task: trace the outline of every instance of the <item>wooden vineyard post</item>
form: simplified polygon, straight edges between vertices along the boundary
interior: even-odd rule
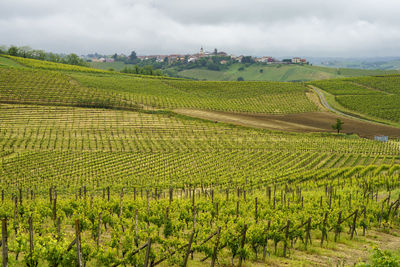
[[[193,230],[190,237],[187,249],[184,260],[183,265],[185,267],[187,266],[188,259],[191,252],[191,248],[193,240],[194,234],[195,234],[195,230],[193,228]]]
[[[307,246],[309,240],[310,244],[312,244],[310,230],[311,232],[311,217],[309,217],[307,224],[306,232],[305,245],[305,249],[307,249]]]
[[[285,228],[286,228],[285,233],[285,239],[284,244],[283,257],[286,257],[286,253],[288,240],[289,234],[290,220],[288,220],[287,224]]]
[[[352,227],[351,234],[351,240],[353,239],[354,233],[356,229],[356,223],[358,212],[358,210],[356,210],[354,216]]]
[[[170,206],[173,200],[173,189],[171,186],[169,189],[169,202]]]
[[[55,190],[54,192],[53,207],[53,220],[56,221],[57,217],[57,194]]]
[[[218,227],[217,233],[216,242],[213,252],[212,260],[211,261],[211,265],[209,266],[214,267],[217,255],[218,249],[219,244],[220,236],[221,227]]]
[[[151,237],[149,237],[147,245],[146,254],[145,258],[144,267],[148,267],[149,265],[149,260],[151,249],[151,245],[152,241]]]
[[[28,266],[37,266],[37,262],[34,262],[33,257],[34,250],[33,235],[33,225],[32,216],[30,216],[28,222],[29,220],[29,237],[30,249],[30,253],[29,255],[30,259],[29,258],[30,265]]]
[[[76,236],[77,254],[77,266],[79,267],[83,267],[83,264],[81,250],[81,243],[80,228],[80,224],[79,220],[75,220],[75,232]]]
[[[23,201],[23,197],[22,188],[19,188],[19,198],[20,206],[22,206]]]
[[[239,201],[237,201],[236,210],[236,216],[238,219],[239,215],[239,204],[240,206]]]
[[[2,197],[2,204],[4,201],[4,190],[2,188],[2,194],[1,199]]]
[[[247,228],[247,224],[245,224],[244,227],[242,234],[241,247],[241,249],[243,249],[245,244],[246,236]],[[242,265],[243,258],[242,256],[242,252],[240,255],[239,261],[239,265],[237,266],[241,267]]]
[[[276,205],[276,185],[274,185],[274,189],[273,200],[273,209],[275,209]]]
[[[321,243],[321,247],[323,246],[323,242],[324,242],[326,236],[326,240],[328,244],[328,236],[326,226],[328,213],[326,211],[324,218],[322,229]]]
[[[61,219],[59,216],[57,219],[57,240],[58,242],[61,238]]]
[[[4,267],[8,267],[8,245],[7,241],[8,237],[7,238],[8,233],[7,232],[7,220],[8,219],[4,218],[2,220],[2,266]]]
[[[335,234],[334,241],[337,242],[337,238],[340,234],[340,230],[339,230],[341,222],[341,219],[342,211],[340,211],[338,217],[337,225],[335,230]]]
[[[366,205],[363,210],[364,219],[363,228],[363,236],[365,236],[366,230]]]
[[[109,203],[110,197],[110,188],[108,185],[107,190],[107,200]]]

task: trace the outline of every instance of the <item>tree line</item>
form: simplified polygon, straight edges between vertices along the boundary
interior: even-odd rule
[[[85,60],[81,59],[78,55],[73,53],[69,54],[58,54],[50,52],[46,52],[42,50],[33,49],[28,46],[16,47],[18,46],[10,46],[9,48],[5,47],[0,47],[0,54],[2,54],[19,57],[26,58],[41,60],[53,62],[73,65],[84,66],[90,66]]]

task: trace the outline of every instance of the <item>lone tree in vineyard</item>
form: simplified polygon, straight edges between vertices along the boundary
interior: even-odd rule
[[[340,131],[340,130],[344,129],[342,127],[342,125],[345,123],[343,122],[339,119],[337,119],[336,124],[331,125],[332,127],[332,129],[336,130],[339,135]]]

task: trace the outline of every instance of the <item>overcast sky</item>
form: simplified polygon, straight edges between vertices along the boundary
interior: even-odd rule
[[[54,0],[0,0],[0,45],[27,45],[33,48],[56,52],[85,54],[94,52],[110,54],[115,52],[129,54],[133,49],[139,54],[192,53],[197,52],[201,46],[210,51],[216,48],[229,53],[250,55],[295,56],[371,56],[398,56],[400,49],[400,0],[227,0]]]

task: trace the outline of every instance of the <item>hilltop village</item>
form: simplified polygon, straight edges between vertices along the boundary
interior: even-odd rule
[[[111,56],[101,55],[97,54],[98,53],[81,56],[89,62],[107,62],[124,61],[135,60],[137,64],[140,61],[152,61],[158,63],[166,63],[170,64],[178,62],[185,63],[193,63],[202,59],[207,58],[219,58],[218,63],[223,64],[227,64],[228,62],[251,63],[282,64],[308,64],[308,61],[304,58],[299,57],[287,58],[280,60],[275,58],[271,56],[261,56],[257,57],[240,55],[229,54],[225,52],[219,51],[215,48],[213,52],[206,51],[201,47],[200,51],[196,53],[192,54],[176,54],[144,55],[137,56],[135,51],[128,56],[124,54],[115,54]]]

